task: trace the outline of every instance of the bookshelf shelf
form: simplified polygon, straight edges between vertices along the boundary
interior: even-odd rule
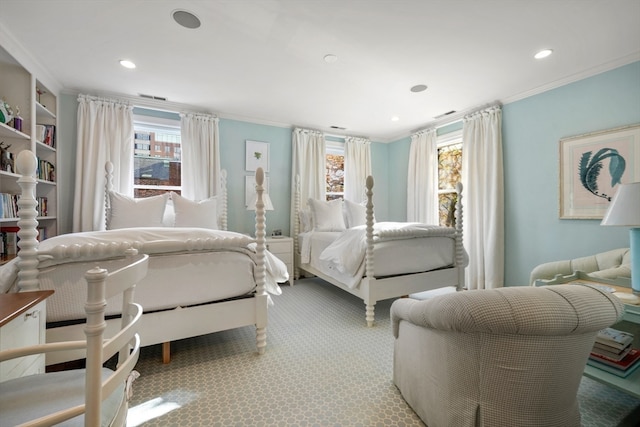
[[[58,187],[55,181],[55,172],[58,162],[58,152],[56,148],[56,130],[58,126],[57,113],[59,109],[59,102],[56,92],[36,76],[34,70],[20,62],[11,51],[11,43],[5,46],[0,42],[0,97],[12,108],[14,113],[19,112],[22,122],[20,131],[13,128],[13,120],[6,123],[0,123],[0,140],[5,144],[10,160],[5,157],[0,170],[0,193],[13,195],[21,193],[17,182],[20,177],[11,166],[20,151],[27,150],[32,151],[39,160],[40,178],[35,190],[37,200],[46,202],[47,218],[37,218],[42,221],[47,236],[55,236],[58,230],[57,225]],[[18,218],[0,218],[0,223],[5,227],[17,226]],[[8,212],[3,209],[4,215]]]

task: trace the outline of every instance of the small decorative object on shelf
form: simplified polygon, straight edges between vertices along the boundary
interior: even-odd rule
[[[20,111],[19,107],[16,106],[16,112],[14,117],[13,118],[13,126],[16,130],[21,132],[22,130],[22,124],[23,120],[20,116]]]
[[[7,124],[12,120],[13,116],[13,112],[9,104],[3,100],[1,98],[0,100],[0,122],[4,124]]]
[[[14,163],[13,154],[7,150],[12,146],[7,144],[6,146],[4,142],[0,142],[0,170],[7,172],[14,172]]]

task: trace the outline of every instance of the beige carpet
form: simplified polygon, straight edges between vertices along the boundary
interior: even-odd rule
[[[172,344],[173,360],[169,365],[161,365],[160,346],[144,347],[137,369],[141,375],[135,382],[128,425],[168,426],[423,426],[422,422],[406,404],[392,382],[393,339],[389,322],[390,300],[376,304],[376,326],[367,329],[364,319],[364,304],[360,300],[318,279],[299,280],[294,287],[283,286],[283,295],[274,298],[275,305],[271,308],[266,354],[258,356],[255,350],[255,328],[247,327],[176,342]],[[585,427],[616,427],[627,417],[622,425],[633,426],[640,413],[631,414],[640,404],[639,400],[588,379],[583,378],[579,395]]]

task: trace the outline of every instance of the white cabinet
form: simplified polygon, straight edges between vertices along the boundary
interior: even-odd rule
[[[0,294],[0,351],[45,343],[46,336],[46,298],[51,295],[54,291],[36,291],[30,292]],[[44,355],[34,355],[0,362],[0,382],[20,377],[44,372],[45,366],[45,360]]]
[[[266,248],[274,255],[286,264],[289,277],[289,284],[293,286],[293,240],[291,237],[283,236],[278,238],[271,237],[266,238]]]

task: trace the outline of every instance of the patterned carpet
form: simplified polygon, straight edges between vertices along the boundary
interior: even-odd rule
[[[293,287],[283,286],[283,295],[274,298],[275,305],[270,308],[266,353],[260,357],[255,350],[255,328],[245,327],[172,343],[172,362],[168,365],[161,365],[160,346],[144,347],[136,369],[141,375],[134,384],[134,393],[129,414],[129,426],[403,426],[420,426],[424,425],[404,401],[392,381],[393,338],[390,329],[389,314],[390,300],[376,304],[376,327],[366,328],[364,318],[364,305],[361,300],[317,279],[303,279]],[[640,400],[583,377],[579,393],[584,427],[634,426],[640,424]]]

